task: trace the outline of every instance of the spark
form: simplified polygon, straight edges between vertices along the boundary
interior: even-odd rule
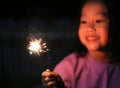
[[[47,44],[48,43],[44,42],[43,41],[40,37],[40,39],[31,38],[30,43],[29,41],[28,49],[30,54],[38,54],[39,56],[42,52],[46,52],[50,49],[47,48]]]

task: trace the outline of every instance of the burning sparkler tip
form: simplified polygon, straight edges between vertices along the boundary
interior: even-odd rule
[[[47,43],[45,42],[40,38],[41,39],[36,39],[32,37],[29,43],[28,49],[30,54],[34,54],[32,53],[40,55],[42,52],[46,52],[50,50],[47,48]]]

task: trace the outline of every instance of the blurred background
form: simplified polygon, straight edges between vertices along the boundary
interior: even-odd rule
[[[5,88],[9,87],[16,88],[42,88],[41,81],[41,74],[44,70],[48,68],[52,70],[53,70],[55,65],[60,61],[67,55],[76,50],[77,50],[79,41],[77,38],[77,31],[79,18],[79,5],[81,1],[74,0],[68,1],[70,0],[41,0],[37,1],[28,0],[30,1],[20,0],[13,1],[11,0],[3,0],[5,1],[0,1],[0,79],[1,83],[0,87]],[[29,54],[29,52],[27,48],[27,46],[29,42],[28,38],[30,34],[38,38],[41,38],[45,40],[50,51],[43,53],[39,55],[34,55]]]
[[[77,7],[79,3],[76,3],[76,1],[67,1],[67,2],[63,0],[55,1],[57,0],[47,0],[31,1],[33,0],[25,1],[21,0],[13,1],[9,1],[5,0],[0,2],[0,42],[0,78],[1,84],[0,86],[4,88],[10,87],[15,88],[42,88],[41,81],[41,73],[47,68],[53,70],[54,66],[67,55],[72,52],[76,47],[77,49],[75,42],[76,44],[77,23]],[[40,55],[30,55],[28,49],[25,47],[27,46],[29,41],[28,38],[29,34],[31,34],[36,37],[42,38],[47,42],[47,46],[51,50],[49,51]]]

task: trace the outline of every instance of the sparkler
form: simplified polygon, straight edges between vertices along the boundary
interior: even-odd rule
[[[42,38],[37,39],[32,36],[31,35],[29,43],[28,48],[30,54],[36,54],[40,55],[42,52],[46,52],[50,50],[47,48],[47,43],[42,40]]]

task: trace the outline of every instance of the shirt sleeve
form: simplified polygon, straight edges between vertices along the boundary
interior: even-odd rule
[[[60,63],[55,67],[54,72],[57,72],[61,77],[64,83],[67,88],[71,88],[71,81],[73,74],[72,76],[73,73],[72,69],[70,65],[70,62],[69,64],[66,60],[65,62]]]
[[[57,64],[53,71],[59,74],[64,82],[65,86],[68,88],[72,88],[73,84],[74,76],[74,69],[77,61],[76,58],[76,54],[71,54],[69,55],[62,60],[59,64]]]

